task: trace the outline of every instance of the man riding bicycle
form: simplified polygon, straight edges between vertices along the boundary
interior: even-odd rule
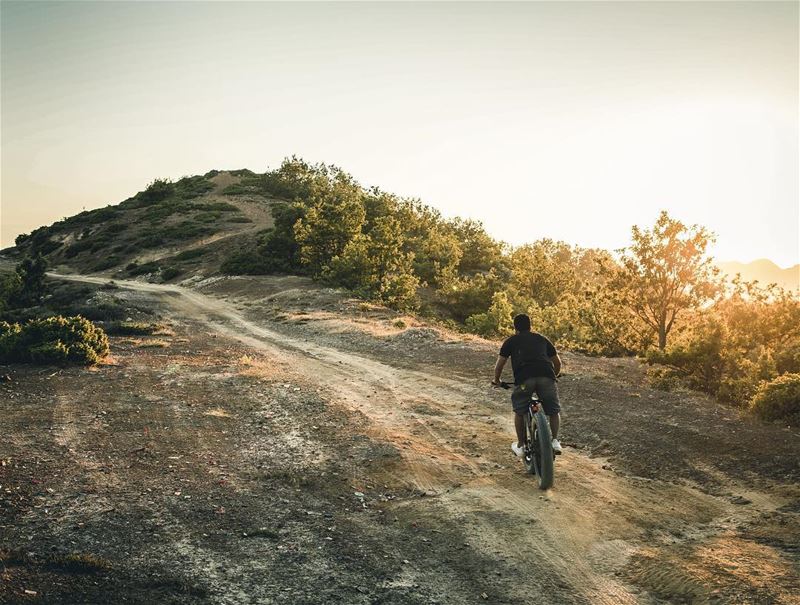
[[[535,332],[531,332],[531,323],[528,315],[518,313],[513,320],[516,333],[503,342],[495,367],[495,375],[492,384],[499,387],[502,371],[509,357],[511,356],[515,387],[511,397],[515,416],[515,425],[517,440],[511,447],[516,456],[522,456],[526,436],[525,417],[532,393],[535,393],[540,401],[549,420],[552,436],[553,453],[559,454],[563,451],[557,437],[560,421],[560,409],[556,379],[561,369],[561,360],[553,344],[545,337]]]

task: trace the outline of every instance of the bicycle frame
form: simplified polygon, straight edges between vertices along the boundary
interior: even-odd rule
[[[530,474],[535,474],[538,478],[540,489],[547,489],[553,485],[553,470],[555,456],[552,450],[552,440],[550,431],[549,420],[543,410],[539,399],[531,394],[530,403],[525,414],[526,439],[523,449],[523,460],[526,470]],[[499,387],[506,389],[510,389],[514,387],[513,383],[500,382]]]

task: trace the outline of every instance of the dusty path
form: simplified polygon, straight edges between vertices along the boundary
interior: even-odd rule
[[[400,447],[401,461],[374,471],[431,497],[397,503],[397,510],[410,507],[414,516],[424,511],[464,527],[470,547],[486,553],[502,569],[515,569],[505,589],[517,603],[593,603],[726,602],[731,593],[708,584],[719,583],[712,568],[728,566],[734,587],[752,575],[790,579],[785,589],[778,584],[763,601],[753,597],[753,586],[739,592],[735,602],[797,603],[790,580],[797,575],[796,563],[735,540],[731,529],[787,506],[791,493],[748,493],[753,506],[744,507],[684,485],[618,475],[597,461],[568,448],[557,464],[555,489],[541,494],[507,450],[512,432],[503,396],[476,384],[391,365],[361,355],[278,333],[248,320],[231,303],[176,286],[119,281],[118,286],[163,296],[177,317],[200,321],[215,332],[289,362],[294,371],[319,384],[341,407],[363,414],[369,421],[367,432],[372,438]],[[707,572],[699,561],[696,575],[664,563],[688,546],[707,550]],[[102,284],[108,280],[86,276],[57,276],[66,279]],[[736,553],[736,563],[726,559],[725,548],[750,550]],[[529,572],[530,582],[520,582]],[[413,576],[405,580],[413,587]]]

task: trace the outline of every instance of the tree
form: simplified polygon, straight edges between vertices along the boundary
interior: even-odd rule
[[[512,319],[513,309],[507,295],[504,291],[498,291],[492,297],[492,303],[486,312],[473,315],[467,318],[466,322],[466,327],[471,331],[485,337],[503,336],[513,332],[513,323]]]
[[[304,216],[298,219],[294,226],[294,235],[299,247],[300,262],[309,267],[314,276],[320,276],[327,270],[332,259],[342,254],[346,247],[362,230],[365,218],[365,210],[360,189],[345,181],[336,181],[329,190],[313,194],[308,201],[308,207]]]
[[[384,216],[376,219],[369,233],[359,233],[345,247],[341,255],[334,257],[325,273],[326,280],[342,285],[368,297],[376,298],[396,308],[414,308],[417,303],[417,289],[419,282],[413,272],[413,254],[403,251],[404,238],[401,225],[391,216]]]
[[[458,272],[465,275],[471,275],[478,272],[488,271],[501,265],[503,260],[503,244],[493,239],[485,230],[481,222],[470,219],[463,219],[457,218],[449,222],[449,228],[461,245],[462,253],[458,267]]]
[[[653,228],[649,230],[633,226],[632,231],[632,244],[621,251],[620,270],[616,271],[609,281],[609,290],[617,302],[630,310],[657,335],[658,347],[662,351],[666,348],[668,337],[680,312],[697,308],[712,300],[720,290],[718,272],[706,254],[708,246],[713,240],[713,235],[703,227],[696,225],[689,227],[662,211]]]
[[[544,239],[516,248],[511,253],[509,259],[512,276],[509,286],[516,304],[522,308],[536,305],[542,308],[556,304],[564,295],[576,292],[578,284],[575,269],[576,264],[571,247],[563,242],[558,242],[548,239]]]
[[[25,306],[26,305],[32,306],[38,304],[41,300],[45,292],[44,280],[47,268],[47,263],[39,253],[34,258],[28,257],[18,264],[15,271],[19,278],[20,288],[19,286],[18,299],[19,305]]]
[[[21,280],[18,274],[16,272],[4,275],[0,275],[0,319],[6,310],[12,308],[12,304],[18,301],[22,285]]]

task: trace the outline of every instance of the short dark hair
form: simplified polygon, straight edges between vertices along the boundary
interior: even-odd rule
[[[526,314],[517,314],[513,319],[514,328],[520,332],[530,331],[531,327],[531,322],[530,317]]]

